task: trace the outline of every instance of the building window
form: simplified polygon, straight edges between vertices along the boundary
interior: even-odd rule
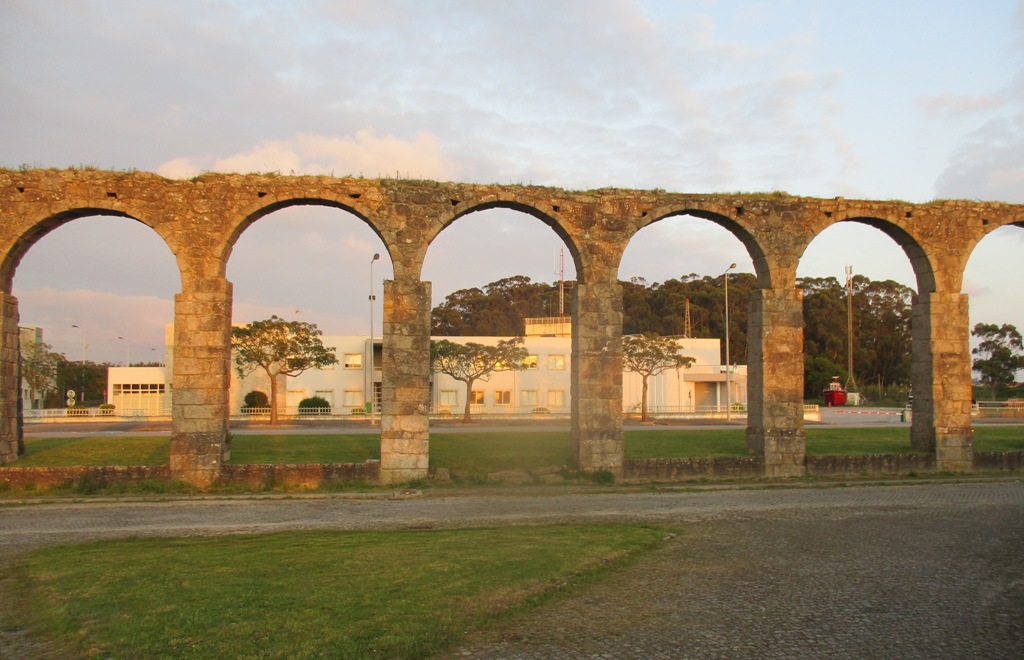
[[[484,391],[480,390],[475,390],[470,393],[470,401],[471,405],[484,405]]]
[[[551,354],[553,355],[548,355],[547,364],[549,370],[565,370],[565,354]]]
[[[111,402],[119,411],[137,410],[160,411],[164,404],[165,384],[161,383],[153,384],[116,384],[112,384],[112,398]]]
[[[358,369],[362,368],[363,360],[363,355],[360,353],[344,353],[343,365],[345,369]]]
[[[532,407],[538,405],[538,390],[521,390],[520,403],[521,406],[528,406]]]
[[[494,401],[495,405],[511,405],[511,390],[497,390],[493,393],[495,394]]]
[[[538,368],[538,355],[529,355],[524,359],[523,364],[527,370],[532,370]]]
[[[458,398],[456,390],[440,390],[438,397],[438,405],[445,407],[452,407],[457,406]]]
[[[333,408],[334,404],[334,390],[316,390],[313,396],[319,397],[327,401],[329,406]]]
[[[363,408],[365,403],[362,390],[346,390],[344,393],[343,405],[346,407],[356,407]]]
[[[547,393],[547,405],[550,407],[563,407],[565,404],[565,395],[564,390],[549,390]]]

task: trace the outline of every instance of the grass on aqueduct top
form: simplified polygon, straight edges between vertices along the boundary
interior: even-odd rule
[[[511,469],[529,470],[534,468],[572,464],[571,440],[568,432],[517,431],[432,433],[430,439],[431,465],[478,474]],[[90,465],[165,465],[169,459],[169,439],[165,436],[114,436],[34,439],[30,435],[26,440],[27,454],[13,465],[20,467]],[[334,463],[357,462],[379,458],[379,437],[371,434],[277,435],[239,435],[232,438],[232,463],[255,464]],[[726,429],[627,430],[625,434],[625,454],[627,458],[646,458],[740,456],[746,455],[745,430],[739,427]],[[907,427],[829,428],[811,427],[807,429],[807,454],[812,455],[850,455],[911,452]],[[975,450],[980,451],[1024,451],[1024,425],[986,425],[975,427]]]
[[[572,590],[576,584],[592,582],[660,545],[667,532],[664,528],[624,525],[562,526],[379,532],[315,531],[205,538],[115,540],[36,550],[3,571],[0,596],[8,627],[12,621],[50,644],[59,657],[175,657],[208,658],[263,657],[399,658],[430,657],[457,641],[465,631]]]

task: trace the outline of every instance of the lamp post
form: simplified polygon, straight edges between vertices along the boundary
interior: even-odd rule
[[[733,262],[726,270],[723,275],[724,279],[725,305],[725,343],[726,375],[726,393],[727,421],[731,421],[731,376],[730,343],[729,311],[728,294],[729,271],[737,267]]]
[[[370,263],[370,291],[369,295],[370,315],[369,367],[369,375],[368,379],[369,387],[370,419],[371,426],[375,425],[375,395],[374,372],[374,330],[373,313],[375,298],[373,280],[373,263],[381,258],[379,253],[374,253]]]
[[[81,363],[82,367],[81,394],[80,402],[84,405],[85,395],[84,397],[85,377],[86,345],[85,332],[84,328],[76,324],[72,324],[71,327],[80,329],[81,333],[82,358]]]
[[[126,339],[126,338],[122,336],[118,336],[117,338],[126,342],[126,357],[125,366],[128,367],[130,366],[130,341]]]

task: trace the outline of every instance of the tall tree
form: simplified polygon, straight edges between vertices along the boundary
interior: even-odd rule
[[[323,334],[315,324],[297,321],[286,321],[275,315],[266,320],[253,322],[245,326],[233,327],[231,331],[231,345],[234,353],[237,373],[243,378],[257,369],[262,369],[268,376],[270,383],[270,424],[276,424],[278,420],[278,376],[296,376],[311,368],[319,369],[338,363],[333,347],[325,347],[319,337]]]
[[[31,342],[21,352],[21,375],[28,386],[30,391],[30,406],[35,404],[37,392],[43,398],[56,388],[58,365],[65,359],[63,355],[53,351],[52,346],[44,342]]]
[[[533,282],[527,276],[513,276],[489,283],[483,287],[458,290],[446,297],[445,302],[432,310],[432,334],[454,336],[518,336],[524,331],[524,318],[553,316],[558,314],[558,285]],[[574,284],[567,281],[566,286],[571,288]]]
[[[463,422],[468,424],[471,420],[471,396],[473,384],[478,380],[488,380],[493,372],[499,370],[522,370],[526,368],[524,362],[528,355],[522,336],[506,340],[499,340],[496,345],[485,345],[473,342],[460,344],[446,340],[434,341],[431,345],[431,360],[433,372],[442,373],[466,384],[466,399]]]
[[[981,340],[978,346],[972,350],[972,354],[979,356],[973,361],[973,369],[980,374],[982,382],[988,384],[992,389],[992,399],[996,397],[997,388],[1001,385],[1011,384],[1016,381],[1016,372],[1024,368],[1024,347],[1021,334],[1014,325],[1008,324],[1002,325],[979,323],[973,327],[972,334]]]
[[[651,376],[655,376],[669,369],[687,368],[694,363],[695,358],[683,355],[677,340],[667,337],[652,335],[637,335],[623,337],[623,360],[624,370],[641,374],[642,383],[641,421],[647,421],[648,380]]]

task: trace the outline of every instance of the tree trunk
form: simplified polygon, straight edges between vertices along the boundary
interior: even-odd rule
[[[270,381],[270,425],[276,425],[278,421],[278,407],[277,402],[278,398],[277,391],[277,374],[272,374],[269,370],[267,371]]]
[[[643,374],[642,381],[642,386],[641,419],[642,423],[647,421],[647,407],[648,385],[648,376]]]
[[[472,384],[476,381],[472,380],[466,381],[466,397],[463,421],[464,424],[469,424],[471,421],[471,404]]]

